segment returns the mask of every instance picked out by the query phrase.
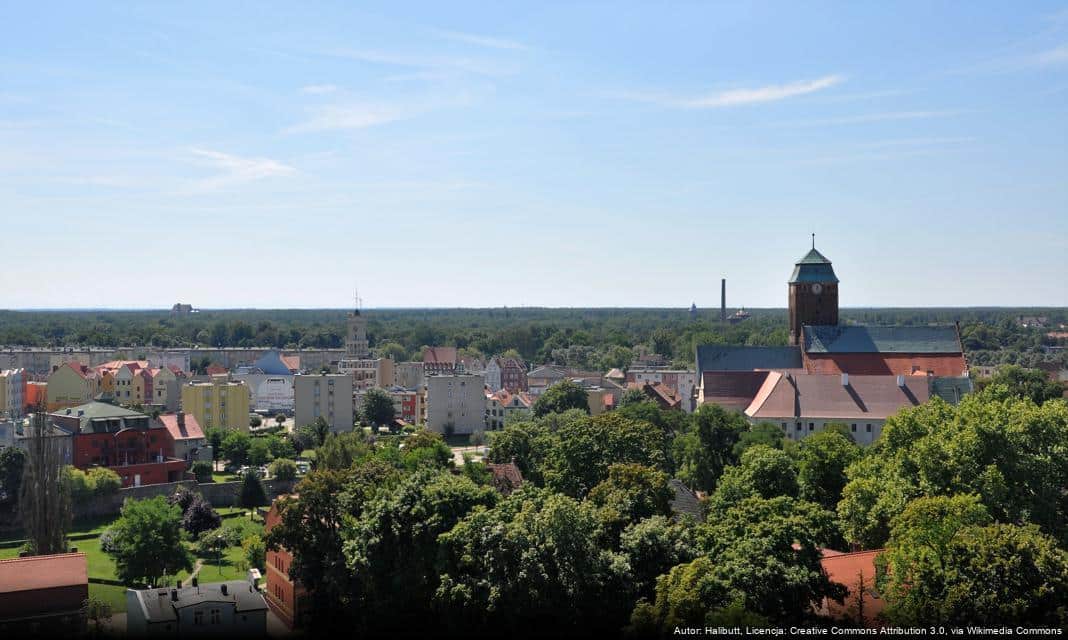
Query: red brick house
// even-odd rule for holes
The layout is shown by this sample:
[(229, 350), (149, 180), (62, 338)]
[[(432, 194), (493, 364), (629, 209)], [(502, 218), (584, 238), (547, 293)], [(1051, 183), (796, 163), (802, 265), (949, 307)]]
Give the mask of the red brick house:
[(0, 560), (0, 638), (14, 638), (32, 636), (72, 636), (85, 629), (85, 616), (81, 607), (88, 594), (87, 558), (84, 553), (67, 553)]
[(125, 487), (174, 482), (184, 479), (189, 462), (175, 457), (175, 441), (164, 423), (152, 421), (150, 417), (135, 411), (102, 402), (92, 402), (49, 414), (54, 423), (72, 433), (72, 465), (83, 470), (97, 466), (110, 468), (120, 476)]
[[(268, 549), (266, 553), (266, 600), (270, 609), (291, 629), (303, 626), (304, 619), (308, 612), (310, 605), (308, 592), (297, 582), (290, 578), (289, 571), (294, 557), (285, 548), (274, 551)], [(275, 526), (281, 522), (280, 506), (287, 500), (295, 500), (299, 497), (295, 495), (280, 496), (274, 500), (265, 518), (265, 532), (269, 532)]]

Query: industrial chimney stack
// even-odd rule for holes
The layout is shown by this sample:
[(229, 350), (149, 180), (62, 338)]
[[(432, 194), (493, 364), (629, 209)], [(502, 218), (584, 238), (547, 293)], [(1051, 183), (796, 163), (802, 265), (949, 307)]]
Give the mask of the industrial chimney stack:
[(721, 322), (726, 322), (727, 318), (726, 305), (726, 280), (724, 277), (721, 281)]

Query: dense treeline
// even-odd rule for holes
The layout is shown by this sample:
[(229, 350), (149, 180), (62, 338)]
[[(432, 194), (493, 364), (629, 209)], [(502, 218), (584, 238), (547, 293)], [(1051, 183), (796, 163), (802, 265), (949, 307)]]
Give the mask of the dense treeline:
[[(1059, 397), (1036, 405), (1027, 386), (995, 381), (954, 408), (937, 399), (892, 417), (876, 446), (860, 448), (841, 424), (793, 443), (774, 424), (751, 427), (741, 415), (707, 404), (690, 416), (631, 398), (616, 411), (594, 417), (576, 408), (523, 419), (491, 435), (490, 461), (516, 463), (526, 480), (519, 489), (496, 484), (485, 465), (469, 462), (457, 469), (440, 437), (426, 432), (371, 441), (359, 433), (328, 436), (317, 453), (317, 467), (300, 483), (267, 541), (295, 553), (290, 573), (315, 590), (311, 623), (315, 633), (331, 628), (351, 633), (461, 633), (468, 636), (530, 635), (673, 636), (677, 627), (820, 624), (821, 603), (835, 599), (859, 626), (862, 602), (821, 570), (822, 549), (886, 548), (877, 559), (876, 587), (885, 600), (884, 622), (905, 626), (980, 623), (1060, 626), (1068, 622), (1068, 457), (1068, 405)], [(708, 494), (699, 512), (673, 512), (672, 476)]]
[[(579, 368), (602, 369), (629, 364), (637, 347), (666, 356), (679, 364), (692, 364), (695, 344), (784, 345), (788, 339), (786, 310), (756, 309), (749, 320), (733, 325), (719, 324), (717, 310), (703, 310), (693, 319), (685, 309), (600, 308), (596, 309), (501, 308), (497, 309), (387, 309), (367, 311), (369, 339), (380, 353), (398, 359), (417, 358), (423, 345), (455, 346), (476, 355), (501, 353), (512, 349), (529, 361), (561, 363)], [(285, 349), (343, 347), (346, 310), (211, 310), (180, 317), (161, 311), (0, 311), (0, 344), (25, 346), (266, 347)], [(1045, 316), (1053, 327), (1068, 320), (1068, 310), (1060, 309), (843, 309), (842, 322), (914, 325), (961, 322), (963, 342), (973, 364), (1019, 364), (1031, 367), (1044, 358), (1043, 345), (1058, 343), (1041, 329), (1018, 327), (1017, 316)]]

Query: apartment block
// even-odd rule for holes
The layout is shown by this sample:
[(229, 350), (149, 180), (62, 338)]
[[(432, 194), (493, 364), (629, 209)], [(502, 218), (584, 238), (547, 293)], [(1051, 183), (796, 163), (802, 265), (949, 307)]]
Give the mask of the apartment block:
[(312, 374), (294, 376), (294, 409), (296, 426), (314, 423), (321, 417), (326, 420), (332, 432), (347, 432), (353, 430), (354, 416), (354, 378), (348, 374)]
[(205, 429), (217, 427), (239, 429), (245, 431), (249, 430), (249, 408), (250, 398), (248, 386), (244, 383), (232, 380), (227, 374), (211, 376), (210, 382), (192, 382), (183, 386), (181, 394), (183, 411), (195, 417), (199, 425)]

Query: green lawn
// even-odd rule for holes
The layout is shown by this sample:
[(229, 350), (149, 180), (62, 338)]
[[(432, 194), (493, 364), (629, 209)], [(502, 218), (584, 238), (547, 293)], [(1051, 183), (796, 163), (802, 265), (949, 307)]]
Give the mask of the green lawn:
[(126, 600), (125, 596), (126, 588), (119, 586), (89, 583), (89, 593), (91, 597), (96, 597), (111, 604), (114, 614), (126, 613)]
[[(240, 545), (227, 549), (223, 556), (221, 566), (217, 566), (215, 558), (205, 558), (200, 575), (201, 580), (209, 582), (245, 579), (246, 572), (237, 568), (244, 559), (244, 553)], [(112, 558), (101, 550), (99, 537), (89, 539), (71, 541), (71, 545), (86, 554), (89, 578), (116, 580), (115, 564)], [(216, 510), (222, 515), (239, 513), (243, 514), (223, 519), (223, 526), (240, 529), (243, 538), (251, 534), (263, 535), (263, 523), (258, 520), (250, 520), (239, 507), (224, 507)], [(89, 583), (90, 595), (99, 597), (111, 603), (115, 614), (126, 612), (125, 587), (112, 585)], [(101, 533), (118, 518), (112, 517), (75, 524), (71, 533)], [(18, 547), (0, 548), (0, 559), (18, 557)], [(182, 571), (178, 575), (167, 577), (164, 583), (171, 584), (189, 577), (189, 571)], [(186, 543), (193, 555), (194, 543)]]

